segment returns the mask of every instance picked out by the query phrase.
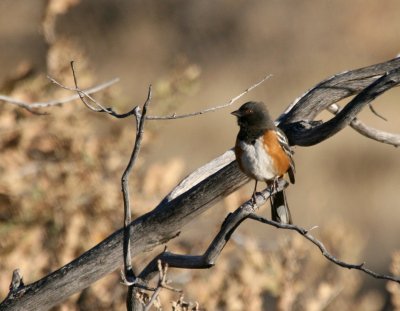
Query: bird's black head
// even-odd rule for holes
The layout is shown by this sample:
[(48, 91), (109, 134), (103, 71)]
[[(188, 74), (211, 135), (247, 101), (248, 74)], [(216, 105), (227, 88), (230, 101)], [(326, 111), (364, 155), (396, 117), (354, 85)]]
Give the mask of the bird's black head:
[(274, 129), (275, 127), (274, 123), (271, 118), (267, 109), (266, 105), (262, 102), (257, 102), (251, 101), (244, 104), (237, 110), (230, 113), (237, 117), (238, 124), (240, 127), (256, 129)]

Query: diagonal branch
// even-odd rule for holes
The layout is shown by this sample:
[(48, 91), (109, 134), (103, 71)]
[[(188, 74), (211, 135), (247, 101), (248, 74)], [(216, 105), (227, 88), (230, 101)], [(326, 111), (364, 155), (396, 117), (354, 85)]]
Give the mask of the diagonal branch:
[(170, 120), (186, 118), (200, 115), (226, 108), (230, 106), (239, 99), (260, 85), (267, 80), (272, 77), (272, 73), (262, 78), (261, 80), (254, 84), (249, 87), (241, 93), (228, 101), (228, 103), (209, 108), (208, 108), (204, 110), (185, 114), (178, 114), (174, 113), (170, 115), (166, 116), (148, 116), (147, 119), (152, 120)]
[(150, 280), (158, 270), (157, 265), (158, 260), (168, 264), (169, 267), (193, 269), (206, 269), (211, 267), (215, 264), (218, 257), (229, 240), (234, 231), (238, 228), (240, 224), (260, 207), (267, 202), (271, 194), (281, 191), (288, 186), (287, 182), (281, 179), (273, 189), (269, 187), (260, 192), (257, 192), (255, 196), (255, 203), (251, 200), (247, 201), (234, 211), (228, 215), (221, 226), (220, 230), (211, 243), (203, 255), (184, 255), (176, 254), (165, 251), (151, 261), (140, 274), (139, 278), (146, 282)]
[[(150, 280), (156, 276), (158, 270), (158, 262), (160, 261), (166, 264), (170, 267), (176, 268), (195, 269), (207, 269), (212, 267), (228, 242), (233, 233), (245, 219), (259, 207), (263, 205), (274, 192), (281, 191), (288, 185), (286, 181), (280, 180), (271, 193), (271, 188), (267, 188), (261, 192), (255, 195), (255, 205), (252, 200), (247, 201), (233, 212), (228, 215), (222, 225), (220, 230), (211, 243), (203, 255), (188, 255), (176, 254), (166, 251), (166, 249), (152, 260), (150, 262), (139, 275), (140, 282), (147, 285)], [(135, 297), (140, 297), (141, 289), (138, 287), (129, 287), (128, 296), (132, 301), (127, 310), (144, 311), (143, 304)]]
[(281, 229), (286, 229), (295, 231), (317, 246), (323, 255), (325, 257), (332, 262), (341, 267), (349, 269), (353, 269), (361, 271), (375, 278), (393, 281), (400, 284), (400, 277), (395, 276), (391, 275), (386, 275), (377, 273), (365, 267), (365, 262), (360, 264), (355, 264), (347, 263), (337, 258), (330, 253), (326, 248), (323, 243), (310, 234), (309, 232), (310, 231), (296, 225), (279, 223), (265, 218), (255, 214), (251, 214), (248, 218), (267, 224), (274, 226)]
[[(400, 146), (400, 134), (391, 133), (376, 129), (366, 125), (358, 119), (354, 118), (351, 122), (350, 125), (352, 128), (362, 135), (380, 142), (395, 146), (396, 147)], [(333, 104), (328, 107), (328, 111), (334, 114), (338, 114), (341, 109), (337, 104)]]

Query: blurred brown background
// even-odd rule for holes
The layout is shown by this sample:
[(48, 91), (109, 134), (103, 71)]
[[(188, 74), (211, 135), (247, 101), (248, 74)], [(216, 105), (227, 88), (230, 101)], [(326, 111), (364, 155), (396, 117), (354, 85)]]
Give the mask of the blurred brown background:
[[(32, 101), (64, 96), (68, 93), (47, 84), (46, 73), (72, 86), (67, 63), (72, 59), (76, 61), (82, 84), (90, 85), (118, 76), (122, 82), (98, 98), (122, 111), (145, 100), (148, 83), (153, 83), (155, 95), (150, 114), (194, 111), (225, 103), (270, 72), (274, 76), (229, 109), (189, 119), (149, 123), (144, 149), (132, 185), (132, 191), (138, 191), (140, 214), (152, 208), (185, 175), (233, 146), (237, 130), (234, 118), (228, 113), (247, 99), (262, 100), (269, 104), (272, 115), (277, 116), (296, 98), (320, 81), (336, 73), (388, 60), (400, 53), (400, 4), (397, 0), (312, 1), (143, 1), (69, 0), (39, 1), (1, 0), (0, 5), (0, 80), (4, 94)], [(120, 122), (89, 112), (78, 102), (51, 109), (49, 116), (36, 116), (1, 102), (0, 111), (0, 222), (0, 298), (5, 297), (12, 268), (20, 267), (26, 282), (32, 282), (69, 261), (100, 241), (122, 224), (122, 208), (119, 190), (119, 177), (128, 158), (132, 136), (131, 121)], [(350, 262), (366, 261), (369, 268), (384, 273), (389, 271), (392, 253), (400, 248), (400, 208), (397, 197), (400, 179), (399, 149), (364, 138), (349, 128), (329, 140), (309, 148), (296, 148), (297, 184), (289, 189), (289, 198), (295, 223), (307, 228), (318, 225), (315, 232), (337, 256)], [(259, 272), (246, 272), (246, 265), (254, 266), (248, 258), (231, 262), (224, 257), (212, 271), (178, 272), (170, 277), (188, 290), (187, 296), (209, 310), (246, 310), (295, 310), (393, 310), (395, 302), (390, 285), (352, 271), (343, 271), (327, 263), (309, 264), (321, 256), (315, 248), (290, 233), (246, 222), (226, 251), (230, 257), (259, 252)], [(176, 246), (179, 251), (198, 253), (204, 249), (228, 211), (235, 208), (251, 194), (249, 186), (218, 205), (186, 230)], [(124, 297), (116, 273), (93, 292), (78, 295), (58, 308), (68, 310), (91, 310), (96, 300), (96, 309), (124, 310), (116, 297)], [(389, 122), (382, 121), (366, 110), (360, 115), (363, 121), (381, 129), (400, 133), (399, 90), (393, 90), (374, 101), (374, 106)], [(259, 292), (250, 294), (246, 292), (257, 276), (266, 280), (257, 285)], [(269, 273), (276, 262), (281, 262), (280, 271), (293, 270), (291, 275)], [(260, 302), (252, 307), (243, 302), (254, 294)], [(238, 278), (235, 273), (239, 268), (253, 277)], [(213, 287), (206, 283), (212, 275), (220, 277)], [(315, 273), (320, 273), (319, 278), (310, 276), (306, 267)], [(287, 262), (297, 263), (297, 268), (286, 268)], [(235, 280), (239, 280), (236, 290), (229, 291)], [(293, 255), (284, 252), (289, 248), (299, 251)], [(209, 234), (195, 238), (206, 229)], [(190, 293), (190, 283), (198, 289)]]

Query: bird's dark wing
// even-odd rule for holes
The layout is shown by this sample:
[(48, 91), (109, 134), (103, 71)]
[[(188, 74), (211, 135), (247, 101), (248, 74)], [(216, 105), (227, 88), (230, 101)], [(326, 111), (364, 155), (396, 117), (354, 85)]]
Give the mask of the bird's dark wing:
[(293, 152), (288, 142), (288, 140), (286, 136), (283, 131), (278, 128), (276, 130), (278, 141), (286, 154), (289, 158), (290, 163), (290, 167), (288, 171), (289, 178), (291, 183), (295, 184), (295, 166), (293, 158)]

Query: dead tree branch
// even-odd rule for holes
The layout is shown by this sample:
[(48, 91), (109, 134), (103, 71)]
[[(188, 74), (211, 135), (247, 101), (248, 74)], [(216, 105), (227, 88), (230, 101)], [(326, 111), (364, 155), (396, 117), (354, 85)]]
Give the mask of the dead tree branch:
[[(362, 135), (368, 138), (397, 147), (400, 145), (400, 134), (395, 134), (376, 129), (366, 125), (361, 121), (357, 118), (355, 118), (351, 121), (350, 125), (352, 128)], [(334, 114), (338, 114), (341, 109), (337, 104), (333, 104), (328, 107), (328, 111)]]
[(388, 280), (400, 283), (400, 277), (389, 275), (380, 274), (373, 271), (365, 267), (365, 262), (359, 264), (355, 264), (347, 263), (339, 259), (330, 253), (326, 248), (323, 243), (309, 233), (310, 231), (296, 225), (288, 224), (282, 224), (265, 218), (255, 214), (251, 214), (248, 218), (258, 221), (265, 224), (271, 225), (277, 228), (291, 230), (295, 231), (310, 241), (319, 248), (323, 256), (332, 262), (341, 267), (349, 269), (353, 269), (361, 271), (375, 278), (380, 279)]
[[(369, 85), (359, 93), (339, 112), (331, 119), (326, 122), (313, 126), (310, 128), (303, 128), (297, 127), (296, 131), (289, 131), (288, 137), (289, 141), (301, 146), (309, 146), (317, 144), (334, 135), (351, 123), (351, 122), (362, 109), (374, 99), (388, 90), (399, 84), (400, 80), (400, 66), (384, 74)], [(287, 127), (297, 126), (298, 122), (288, 124), (283, 122), (279, 125), (287, 131)], [(316, 114), (313, 110), (310, 114)]]
[[(123, 243), (123, 252), (124, 270), (121, 274), (124, 284), (131, 287), (135, 284), (136, 278), (132, 266), (132, 259), (130, 245), (130, 240), (133, 233), (130, 226), (132, 213), (131, 208), (129, 190), (128, 186), (129, 182), (129, 177), (139, 154), (144, 132), (144, 125), (146, 120), (147, 108), (151, 101), (152, 89), (151, 85), (149, 86), (147, 98), (141, 111), (138, 105), (123, 116), (105, 108), (88, 94), (81, 90), (78, 85), (78, 81), (73, 61), (70, 63), (74, 81), (75, 89), (79, 96), (79, 97), (84, 105), (95, 112), (106, 112), (117, 118), (127, 117), (132, 114), (135, 116), (136, 126), (136, 134), (132, 152), (128, 164), (121, 177), (121, 188), (123, 196), (124, 210)], [(86, 101), (86, 97), (90, 100), (100, 108), (95, 108)], [(131, 296), (127, 296), (127, 306), (132, 305)], [(155, 298), (151, 298), (151, 304), (152, 304)], [(157, 297), (158, 295), (153, 294), (153, 297)], [(65, 88), (63, 85), (59, 85)]]
[(238, 95), (228, 101), (228, 103), (209, 108), (208, 108), (204, 110), (185, 114), (178, 114), (174, 113), (170, 115), (166, 116), (148, 116), (147, 119), (152, 120), (170, 120), (186, 118), (200, 115), (205, 114), (210, 112), (214, 112), (220, 109), (226, 108), (230, 106), (239, 99), (248, 93), (252, 90), (260, 85), (267, 80), (273, 76), (270, 74), (264, 77), (259, 81), (248, 88)]
[(280, 179), (274, 189), (267, 188), (262, 191), (257, 193), (255, 197), (255, 205), (252, 199), (244, 203), (233, 212), (228, 215), (221, 226), (220, 230), (211, 243), (203, 255), (193, 256), (195, 255), (186, 255), (176, 254), (165, 251), (160, 254), (150, 262), (140, 274), (139, 278), (146, 282), (153, 278), (155, 273), (158, 271), (157, 264), (158, 260), (160, 260), (173, 268), (200, 269), (207, 269), (215, 265), (217, 259), (226, 245), (234, 231), (238, 228), (240, 224), (260, 207), (267, 202), (271, 194), (281, 191), (288, 185), (286, 181)]
[[(387, 62), (343, 73), (322, 82), (308, 92), (290, 106), (278, 120), (279, 124), (285, 131), (292, 145), (312, 145), (330, 137), (352, 122), (363, 107), (384, 92), (399, 85), (400, 57)], [(248, 182), (248, 178), (239, 170), (233, 152), (229, 150), (219, 157), (192, 173), (178, 185), (150, 212), (136, 219), (130, 224), (132, 257), (165, 243), (178, 235), (182, 227), (215, 204), (219, 200)], [(113, 271), (120, 265), (123, 252), (123, 229), (119, 229), (106, 239), (65, 266), (38, 281), (22, 287), (15, 293), (11, 293), (0, 305), (0, 310), (17, 310), (29, 308), (29, 310), (46, 310)], [(318, 113), (340, 100), (358, 93), (337, 115), (327, 122), (314, 121)], [(387, 142), (376, 137), (377, 141)]]
[[(152, 211), (134, 220), (130, 226), (130, 231), (134, 233), (131, 237), (131, 253), (133, 258), (139, 254), (152, 249), (167, 242), (178, 235), (182, 227), (187, 224), (212, 206), (221, 199), (236, 190), (249, 180), (238, 168), (233, 151), (228, 151), (222, 155), (194, 172), (185, 179)], [(45, 310), (57, 304), (74, 293), (78, 292), (119, 267), (123, 253), (123, 229), (119, 229), (96, 246), (89, 250), (73, 261), (56, 271), (38, 281), (25, 286), (13, 294), (0, 304), (0, 310), (18, 310), (25, 308), (32, 310)]]
[[(257, 194), (255, 204), (252, 199), (244, 203), (233, 212), (228, 215), (221, 226), (220, 230), (211, 243), (203, 255), (188, 255), (176, 254), (166, 251), (162, 252), (147, 265), (140, 274), (139, 278), (145, 283), (149, 282), (156, 274), (159, 270), (158, 264), (160, 261), (173, 268), (196, 269), (207, 269), (215, 265), (217, 259), (220, 254), (234, 232), (244, 220), (251, 219), (282, 229), (291, 230), (295, 231), (317, 246), (325, 257), (332, 262), (342, 267), (361, 271), (375, 278), (389, 280), (400, 283), (400, 278), (395, 276), (380, 274), (373, 271), (365, 267), (365, 263), (357, 264), (347, 263), (339, 259), (330, 253), (321, 241), (310, 234), (310, 230), (305, 229), (296, 225), (286, 224), (279, 223), (265, 218), (256, 214), (257, 209), (267, 202), (271, 194), (282, 190), (287, 186), (287, 182), (280, 180), (278, 186), (274, 189), (267, 188)], [(137, 295), (133, 291), (128, 295)], [(141, 291), (137, 287), (135, 291)], [(141, 310), (138, 306), (136, 310)]]
[(156, 299), (158, 298), (160, 293), (162, 289), (167, 289), (176, 292), (182, 292), (181, 290), (177, 289), (174, 288), (167, 284), (171, 283), (170, 282), (167, 278), (168, 264), (163, 262), (160, 260), (157, 261), (157, 266), (159, 274), (159, 279), (157, 287), (151, 297), (149, 302), (144, 307), (144, 311), (149, 311), (151, 308)]
[(295, 100), (278, 119), (279, 122), (284, 124), (314, 120), (318, 114), (329, 107), (330, 105), (348, 97), (359, 93), (372, 83), (390, 71), (400, 68), (400, 56), (386, 62), (377, 64), (362, 68), (344, 72), (333, 76), (319, 83), (300, 97)]
[[(0, 95), (0, 101), (3, 101), (7, 103), (15, 105), (19, 107), (27, 110), (31, 112), (36, 112), (35, 109), (43, 108), (47, 108), (60, 105), (76, 100), (80, 98), (78, 94), (73, 95), (59, 99), (52, 100), (43, 102), (33, 102), (31, 103), (4, 95)], [(98, 92), (110, 87), (118, 82), (120, 78), (116, 78), (103, 83), (102, 83), (90, 88), (82, 90), (86, 94), (90, 95)], [(55, 80), (49, 77), (50, 80), (54, 83)]]
[(121, 183), (124, 205), (124, 272), (125, 276), (126, 284), (129, 284), (133, 282), (135, 278), (131, 264), (130, 239), (131, 234), (130, 230), (131, 216), (131, 209), (129, 192), (128, 187), (129, 176), (132, 170), (140, 151), (141, 145), (142, 140), (144, 132), (144, 126), (146, 119), (147, 108), (151, 100), (151, 85), (148, 91), (148, 95), (143, 107), (141, 114), (138, 108), (135, 112), (137, 128), (134, 146), (129, 162), (123, 174), (122, 173)]

